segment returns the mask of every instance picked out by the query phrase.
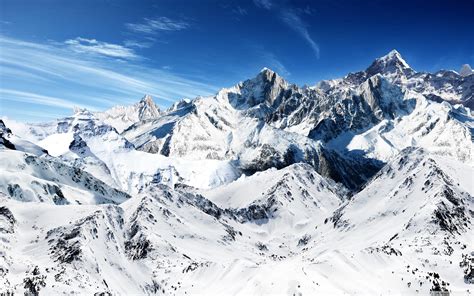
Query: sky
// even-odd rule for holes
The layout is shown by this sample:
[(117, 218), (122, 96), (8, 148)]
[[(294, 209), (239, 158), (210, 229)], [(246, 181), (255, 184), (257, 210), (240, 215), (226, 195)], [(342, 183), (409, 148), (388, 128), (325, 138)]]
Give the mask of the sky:
[(0, 115), (22, 121), (44, 121), (72, 114), (73, 107), (87, 108), (94, 111), (104, 110), (112, 106), (133, 104), (146, 94), (151, 94), (158, 105), (165, 108), (178, 99), (212, 95), (222, 88), (256, 76), (263, 67), (271, 68), (292, 83), (312, 85), (321, 80), (343, 77), (348, 73), (365, 69), (376, 58), (396, 48), (414, 70), (435, 72), (441, 69), (458, 69), (465, 63), (474, 64), (474, 1), (374, 0), (316, 0), (310, 1), (270, 0), (224, 0), (220, 1), (196, 0), (85, 0), (77, 1), (55, 0), (0, 0)]

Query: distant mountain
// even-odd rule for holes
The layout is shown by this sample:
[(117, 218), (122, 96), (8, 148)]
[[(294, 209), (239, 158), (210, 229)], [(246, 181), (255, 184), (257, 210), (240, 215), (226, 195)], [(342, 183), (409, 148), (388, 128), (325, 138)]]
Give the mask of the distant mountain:
[(117, 129), (118, 132), (121, 132), (133, 124), (140, 121), (144, 121), (152, 119), (158, 118), (161, 113), (160, 109), (154, 102), (150, 95), (145, 95), (139, 102), (133, 105), (129, 106), (116, 106), (110, 109), (103, 112), (96, 112), (95, 115), (98, 119), (102, 120), (103, 122), (112, 126)]
[(467, 76), (474, 74), (474, 72), (470, 66), (469, 64), (464, 64), (461, 68), (459, 72), (459, 76), (460, 75), (464, 77), (468, 77)]
[(427, 294), (431, 292), (468, 294), (474, 282), (474, 227), (473, 146), (474, 118), (470, 108), (473, 94), (472, 78), (466, 65), (461, 71), (417, 72), (394, 50), (373, 62), (367, 69), (309, 87), (300, 87), (287, 81), (272, 70), (264, 67), (255, 77), (219, 91), (216, 95), (177, 102), (162, 112), (148, 95), (132, 106), (113, 108), (103, 112), (76, 110), (73, 115), (48, 122), (25, 124), (3, 118), (0, 124), (0, 294), (134, 294), (155, 295), (234, 294), (249, 295), (272, 294)]

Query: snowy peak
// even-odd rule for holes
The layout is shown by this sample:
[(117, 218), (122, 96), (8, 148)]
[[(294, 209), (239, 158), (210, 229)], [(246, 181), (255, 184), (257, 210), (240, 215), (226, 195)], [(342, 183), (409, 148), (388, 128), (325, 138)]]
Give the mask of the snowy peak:
[(244, 108), (250, 108), (262, 104), (264, 104), (270, 107), (279, 102), (283, 94), (291, 85), (275, 72), (267, 68), (263, 68), (259, 74), (255, 78), (247, 80), (237, 86), (240, 90), (240, 95), (229, 97), (231, 103), (239, 109)]
[(398, 51), (392, 50), (386, 55), (376, 59), (369, 67), (366, 71), (369, 76), (372, 76), (378, 74), (386, 74), (390, 73), (395, 74), (403, 74), (407, 75), (413, 71), (406, 61), (402, 57)]
[(145, 95), (139, 102), (133, 105), (127, 106), (116, 106), (104, 112), (98, 112), (93, 114), (101, 120), (117, 129), (118, 132), (121, 132), (137, 122), (149, 120), (158, 118), (160, 116), (161, 112), (157, 105), (154, 102), (150, 95)]
[(474, 72), (469, 64), (464, 64), (461, 68), (459, 72), (460, 75), (464, 77), (466, 77), (473, 74)]
[(386, 55), (378, 59), (379, 62), (389, 63), (390, 62), (394, 63), (398, 63), (402, 65), (407, 68), (409, 68), (410, 67), (402, 57), (400, 53), (396, 50), (395, 49), (391, 51)]
[(263, 68), (260, 72), (253, 80), (254, 80), (258, 83), (260, 83), (267, 87), (282, 87), (287, 86), (288, 83), (279, 75), (275, 72), (272, 70), (268, 68)]
[(160, 109), (158, 107), (154, 102), (151, 96), (150, 95), (146, 95), (136, 104), (135, 105), (138, 110), (138, 118), (141, 120), (145, 120), (157, 118), (161, 113)]

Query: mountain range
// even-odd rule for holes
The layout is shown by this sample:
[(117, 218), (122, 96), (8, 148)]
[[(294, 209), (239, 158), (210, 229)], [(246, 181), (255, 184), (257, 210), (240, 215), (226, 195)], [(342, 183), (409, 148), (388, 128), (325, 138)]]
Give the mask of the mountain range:
[(360, 72), (302, 87), (288, 82), (272, 70), (265, 68), (253, 78), (221, 90), (212, 96), (179, 101), (162, 111), (148, 95), (132, 106), (117, 106), (103, 112), (76, 109), (71, 116), (44, 123), (21, 123), (4, 117), (0, 122), (0, 292), (41, 294), (72, 293), (107, 295), (124, 294), (205, 295), (316, 294), (426, 294), (431, 291), (463, 295), (472, 292), (474, 281), (474, 210), (473, 115), (474, 77), (472, 69), (466, 64), (459, 72), (442, 70), (435, 73), (416, 72), (397, 51), (393, 50)]

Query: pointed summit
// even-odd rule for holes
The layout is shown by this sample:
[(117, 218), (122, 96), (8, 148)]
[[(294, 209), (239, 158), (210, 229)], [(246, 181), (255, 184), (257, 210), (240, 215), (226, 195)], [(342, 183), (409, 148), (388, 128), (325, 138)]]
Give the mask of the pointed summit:
[(398, 51), (394, 49), (387, 54), (381, 57), (376, 59), (369, 67), (366, 71), (369, 76), (374, 76), (372, 75), (380, 74), (384, 75), (388, 74), (400, 76), (407, 76), (414, 72), (408, 64), (402, 57)]
[(161, 111), (155, 103), (150, 95), (145, 95), (140, 101), (132, 105), (126, 106), (115, 106), (110, 109), (103, 112), (94, 112), (95, 116), (106, 123), (112, 126), (120, 133), (133, 124), (138, 122), (157, 118), (161, 115)]
[(469, 64), (464, 64), (461, 68), (459, 72), (460, 75), (464, 77), (466, 77), (473, 74), (474, 72)]
[(269, 81), (279, 79), (279, 80), (283, 80), (279, 74), (274, 71), (266, 67), (265, 67), (263, 68), (262, 68), (258, 75), (254, 78), (257, 79), (261, 79)]
[(404, 68), (410, 68), (410, 67), (407, 62), (403, 59), (401, 55), (397, 50), (393, 49), (387, 54), (381, 57), (376, 59), (374, 62), (375, 63), (386, 66), (396, 65), (400, 65)]
[(391, 62), (395, 62), (400, 64), (407, 68), (411, 68), (410, 67), (402, 57), (398, 51), (394, 49), (393, 49), (386, 55), (378, 59), (379, 61), (387, 63)]
[(154, 104), (153, 100), (151, 95), (147, 94), (145, 94), (143, 98), (140, 101), (150, 105)]
[(141, 122), (141, 120), (153, 119), (159, 116), (161, 112), (157, 105), (154, 102), (151, 96), (151, 95), (146, 94), (136, 105), (136, 106), (138, 110), (138, 118)]
[(272, 70), (268, 68), (263, 68), (258, 75), (254, 78), (250, 80), (245, 81), (243, 85), (245, 96), (247, 97), (246, 102), (249, 106), (254, 106), (263, 103), (265, 103), (270, 106), (277, 100), (283, 91), (289, 87), (289, 85), (287, 81)]
[(263, 67), (260, 71), (260, 73), (274, 75), (272, 74), (276, 74), (274, 73), (276, 72), (271, 69), (266, 67)]

